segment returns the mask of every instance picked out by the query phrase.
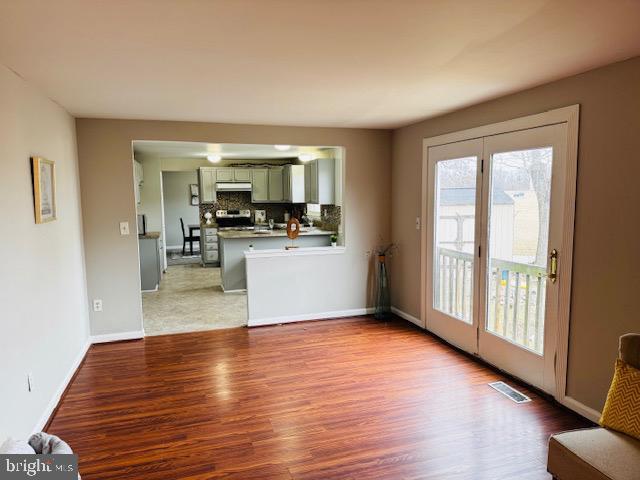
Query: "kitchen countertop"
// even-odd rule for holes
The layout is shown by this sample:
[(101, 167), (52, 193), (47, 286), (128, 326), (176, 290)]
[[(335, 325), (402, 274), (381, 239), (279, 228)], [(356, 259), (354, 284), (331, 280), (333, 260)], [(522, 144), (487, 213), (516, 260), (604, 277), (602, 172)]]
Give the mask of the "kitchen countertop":
[[(261, 230), (261, 232), (269, 232), (265, 233), (256, 234), (255, 231), (248, 230), (246, 231), (218, 231), (218, 237), (225, 239), (257, 239), (262, 238), (285, 237), (287, 236), (286, 230), (279, 230), (265, 231)], [(337, 234), (333, 231), (327, 231), (314, 228), (306, 231), (302, 230), (298, 236), (327, 235)]]
[(154, 232), (150, 231), (145, 234), (140, 234), (138, 235), (139, 239), (156, 239), (160, 238), (160, 232)]

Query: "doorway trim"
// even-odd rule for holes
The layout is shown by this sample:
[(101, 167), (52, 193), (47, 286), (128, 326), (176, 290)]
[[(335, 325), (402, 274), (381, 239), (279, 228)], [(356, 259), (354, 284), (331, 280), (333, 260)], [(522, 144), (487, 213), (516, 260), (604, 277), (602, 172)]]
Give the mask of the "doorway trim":
[[(425, 292), (429, 281), (427, 274), (427, 239), (429, 170), (428, 165), (428, 148), (468, 140), (563, 123), (567, 124), (566, 162), (567, 162), (563, 224), (564, 228), (561, 247), (565, 261), (559, 275), (557, 340), (555, 356), (555, 368), (556, 400), (574, 410), (578, 410), (577, 401), (566, 395), (567, 368), (569, 333), (572, 269), (573, 263), (573, 243), (575, 212), (579, 119), (579, 104), (551, 110), (536, 114), (423, 139), (420, 219), (421, 219), (420, 266), (421, 271), (420, 284), (420, 320), (423, 328), (427, 329), (427, 308)], [(590, 412), (578, 411), (583, 415), (592, 417), (594, 412)]]

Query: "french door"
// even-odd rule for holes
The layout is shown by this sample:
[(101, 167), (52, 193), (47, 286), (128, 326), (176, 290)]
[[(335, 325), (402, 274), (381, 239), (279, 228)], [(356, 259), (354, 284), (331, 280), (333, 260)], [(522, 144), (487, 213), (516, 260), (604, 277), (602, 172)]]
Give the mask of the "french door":
[(565, 216), (566, 152), (567, 124), (550, 125), (472, 139), (428, 148), (427, 155), (428, 180), (427, 191), (427, 251), (426, 316), (427, 328), (457, 346), (551, 394), (555, 393), (556, 324), (558, 316), (558, 269), (562, 267), (563, 223)]

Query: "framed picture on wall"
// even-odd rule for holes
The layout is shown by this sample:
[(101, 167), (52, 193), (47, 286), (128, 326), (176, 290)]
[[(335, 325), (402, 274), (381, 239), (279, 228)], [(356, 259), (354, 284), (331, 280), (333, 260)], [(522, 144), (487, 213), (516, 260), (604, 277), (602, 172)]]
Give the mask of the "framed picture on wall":
[(191, 204), (193, 206), (198, 206), (199, 204), (199, 186), (196, 184), (190, 184)]
[(37, 224), (53, 221), (57, 219), (55, 180), (55, 162), (39, 157), (32, 157), (32, 171), (34, 198), (35, 218)]

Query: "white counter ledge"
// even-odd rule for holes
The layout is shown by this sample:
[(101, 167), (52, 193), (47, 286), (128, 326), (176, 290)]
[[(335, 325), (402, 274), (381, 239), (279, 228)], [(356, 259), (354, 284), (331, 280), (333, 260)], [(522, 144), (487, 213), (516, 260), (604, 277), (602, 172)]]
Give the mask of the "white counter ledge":
[(329, 246), (327, 247), (305, 247), (290, 249), (276, 249), (254, 250), (245, 251), (244, 254), (246, 259), (255, 258), (261, 258), (285, 256), (296, 256), (319, 255), (327, 255), (344, 253), (346, 249), (344, 246), (337, 246), (335, 247)]
[[(370, 259), (358, 255), (355, 260), (353, 246), (348, 249), (344, 246), (316, 246), (285, 250), (283, 248), (248, 251), (243, 252), (246, 272), (248, 327), (309, 320), (315, 320), (362, 315), (370, 313), (367, 303), (368, 294), (365, 281), (362, 285), (354, 285), (351, 280), (344, 272), (351, 270), (360, 263), (365, 267), (370, 263)], [(354, 291), (358, 298), (354, 301)]]
[[(259, 258), (257, 257), (245, 257), (245, 253), (253, 246), (255, 252), (271, 251), (278, 250), (286, 253), (285, 247), (293, 244), (283, 229), (262, 234), (256, 234), (251, 231), (223, 231), (218, 233), (218, 243), (221, 271), (222, 287), (225, 292), (241, 291), (246, 289), (246, 278), (245, 263), (247, 258)], [(302, 232), (293, 243), (301, 249), (325, 248), (330, 249), (330, 237), (334, 232), (313, 229), (306, 232)]]
[[(259, 230), (259, 234), (257, 230), (247, 230), (239, 231), (230, 230), (226, 231), (218, 231), (218, 237), (226, 239), (258, 239), (263, 238), (286, 237), (287, 235), (286, 230)], [(321, 235), (334, 235), (336, 232), (317, 229), (310, 229), (308, 230), (301, 230), (299, 237)]]

